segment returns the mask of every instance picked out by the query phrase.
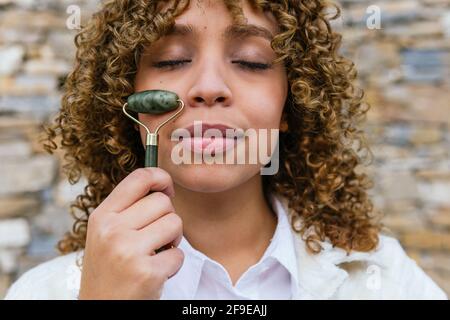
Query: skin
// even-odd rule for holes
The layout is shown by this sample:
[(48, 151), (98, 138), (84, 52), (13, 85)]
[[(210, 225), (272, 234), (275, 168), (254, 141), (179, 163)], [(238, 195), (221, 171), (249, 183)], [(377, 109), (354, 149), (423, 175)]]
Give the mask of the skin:
[[(276, 57), (267, 39), (254, 36), (243, 39), (221, 40), (221, 34), (233, 21), (222, 1), (192, 2), (190, 7), (175, 20), (177, 24), (192, 24), (200, 31), (196, 37), (189, 35), (163, 37), (146, 49), (139, 62), (135, 83), (135, 91), (158, 89), (176, 92), (185, 103), (185, 112), (162, 128), (159, 134), (159, 168), (138, 169), (121, 182), (121, 193), (112, 194), (92, 214), (89, 223), (80, 298), (111, 298), (111, 292), (122, 292), (120, 298), (159, 298), (163, 283), (183, 265), (183, 253), (177, 247), (154, 255), (154, 250), (163, 245), (161, 238), (178, 246), (182, 235), (195, 248), (223, 265), (228, 272), (233, 285), (248, 268), (258, 262), (267, 248), (276, 228), (276, 215), (264, 198), (259, 164), (234, 165), (218, 164), (174, 164), (171, 159), (172, 149), (177, 142), (170, 140), (173, 131), (191, 124), (196, 120), (212, 123), (223, 123), (242, 129), (278, 129), (288, 90), (287, 74), (283, 65), (273, 65), (265, 70), (250, 70), (235, 62), (239, 60), (270, 64)], [(253, 11), (247, 2), (243, 2), (243, 9), (249, 23), (264, 27), (274, 34), (278, 33), (278, 25), (272, 15)], [(139, 119), (153, 131), (168, 116), (139, 114)], [(188, 60), (189, 62), (171, 69), (156, 68), (155, 63), (166, 60)], [(139, 128), (143, 144), (145, 144), (145, 129)], [(109, 241), (102, 240), (99, 234), (106, 234)], [(157, 196), (147, 195), (149, 191), (156, 191)], [(174, 190), (174, 197), (169, 197), (169, 190)], [(131, 193), (139, 190), (140, 198)], [(137, 178), (131, 176), (138, 171)], [(155, 270), (166, 270), (164, 274)], [(136, 281), (144, 285), (135, 286)]]
[[(193, 164), (175, 165), (170, 157), (172, 149), (176, 142), (170, 140), (171, 133), (177, 128), (182, 128), (196, 120), (225, 123), (245, 130), (249, 128), (279, 128), (283, 107), (287, 96), (288, 84), (284, 65), (277, 65), (267, 70), (255, 71), (243, 69), (241, 65), (231, 62), (238, 60), (267, 63), (271, 62), (277, 57), (268, 40), (260, 37), (223, 41), (220, 36), (226, 27), (232, 23), (232, 18), (222, 1), (196, 2), (192, 1), (189, 9), (176, 19), (176, 23), (193, 24), (200, 32), (197, 37), (189, 36), (173, 36), (161, 38), (144, 52), (140, 61), (135, 83), (135, 91), (159, 88), (176, 92), (186, 104), (186, 109), (178, 118), (161, 129), (159, 147), (159, 165), (173, 177), (176, 194), (174, 205), (184, 224), (184, 235), (191, 245), (224, 265), (234, 282), (248, 267), (257, 262), (262, 255), (273, 233), (276, 223), (270, 208), (263, 197), (260, 165)], [(247, 2), (243, 2), (244, 13), (249, 23), (264, 27), (274, 35), (278, 32), (278, 25), (272, 15), (253, 11)], [(152, 130), (168, 116), (140, 114), (139, 118)], [(156, 62), (170, 60), (186, 60), (192, 61), (172, 69), (159, 69), (153, 66)], [(145, 140), (145, 130), (140, 128), (143, 143)]]

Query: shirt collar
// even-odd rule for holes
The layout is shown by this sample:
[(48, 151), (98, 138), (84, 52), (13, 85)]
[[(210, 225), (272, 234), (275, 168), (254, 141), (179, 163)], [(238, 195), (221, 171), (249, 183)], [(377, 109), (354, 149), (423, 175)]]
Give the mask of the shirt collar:
[[(349, 255), (345, 250), (335, 247), (328, 241), (319, 242), (323, 249), (319, 254), (311, 254), (307, 249), (306, 244), (301, 235), (293, 230), (291, 226), (298, 230), (301, 226), (302, 220), (298, 219), (292, 223), (293, 211), (288, 206), (288, 199), (272, 194), (270, 198), (272, 207), (277, 214), (278, 221), (272, 242), (282, 245), (273, 246), (273, 251), (270, 245), (265, 253), (274, 257), (291, 273), (293, 295), (293, 299), (328, 299), (335, 293), (348, 277), (348, 273), (338, 265), (343, 263), (356, 261), (374, 263), (381, 267), (387, 267), (379, 257), (382, 253), (383, 241), (374, 252), (362, 252), (352, 251)], [(165, 297), (165, 299), (193, 299), (196, 294), (206, 256), (192, 247), (183, 236), (179, 247), (183, 250), (188, 250), (190, 254), (185, 254), (185, 259), (183, 264), (190, 267), (182, 267), (173, 277), (166, 281), (165, 286), (173, 286), (172, 290), (166, 290), (162, 292), (170, 292), (170, 296)]]
[[(385, 245), (382, 237), (378, 247), (373, 252), (363, 252), (353, 251), (348, 254), (345, 250), (333, 246), (328, 240), (319, 242), (322, 247), (322, 251), (317, 254), (310, 253), (307, 249), (306, 243), (300, 234), (291, 229), (291, 234), (294, 241), (294, 245), (296, 257), (298, 264), (298, 290), (292, 299), (326, 299), (331, 298), (348, 277), (347, 271), (340, 267), (340, 264), (351, 262), (363, 262), (375, 264), (382, 268), (388, 267), (385, 263), (386, 259), (380, 259), (383, 252), (382, 247)], [(298, 231), (301, 228), (302, 220), (298, 219), (292, 224), (293, 211), (288, 206), (288, 200), (283, 197), (277, 197), (287, 214), (290, 225), (294, 226)], [(306, 235), (313, 231), (312, 227), (306, 231)]]
[(278, 260), (287, 270), (290, 273), (293, 285), (293, 290), (296, 290), (295, 286), (298, 282), (298, 269), (294, 242), (292, 237), (291, 226), (288, 219), (287, 212), (278, 197), (270, 193), (269, 198), (270, 202), (273, 209), (277, 215), (278, 221), (273, 240), (275, 244), (274, 248), (270, 251), (270, 255)]
[(206, 261), (201, 252), (193, 248), (183, 235), (180, 243), (178, 247), (184, 252), (184, 259), (183, 264), (176, 274), (167, 280), (164, 284), (164, 289), (162, 292), (161, 300), (179, 300), (184, 299), (193, 300), (196, 294), (205, 261)]
[[(277, 216), (277, 225), (273, 236), (269, 245), (260, 261), (270, 258), (277, 260), (291, 275), (291, 286), (294, 296), (298, 293), (298, 269), (294, 243), (291, 232), (291, 227), (285, 209), (277, 196), (270, 194), (269, 200), (273, 210)], [(168, 289), (163, 291), (171, 295), (163, 298), (168, 299), (193, 299), (197, 291), (202, 271), (206, 261), (212, 260), (201, 252), (192, 247), (185, 237), (183, 236), (178, 247), (183, 250), (185, 254), (185, 258), (182, 268), (171, 278), (164, 284)], [(170, 285), (174, 287), (169, 289)]]

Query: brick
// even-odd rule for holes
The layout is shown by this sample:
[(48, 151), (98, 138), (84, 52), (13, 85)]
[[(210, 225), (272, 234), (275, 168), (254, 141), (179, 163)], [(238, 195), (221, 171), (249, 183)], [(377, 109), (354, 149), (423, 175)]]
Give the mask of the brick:
[(29, 226), (27, 220), (20, 218), (12, 219), (0, 220), (0, 247), (7, 248), (14, 248), (27, 246), (31, 239)]
[(10, 75), (15, 73), (20, 67), (22, 62), (23, 57), (25, 53), (24, 48), (18, 45), (0, 48), (0, 62), (1, 60), (0, 69), (0, 76)]
[(11, 197), (0, 197), (0, 219), (15, 217), (20, 216), (27, 216), (32, 214), (36, 212), (40, 207), (40, 203), (39, 199), (33, 196), (15, 196)]
[(412, 232), (406, 233), (401, 236), (401, 242), (406, 246), (414, 249), (437, 250), (450, 250), (450, 233), (437, 232), (427, 231), (423, 231), (419, 232)]
[(438, 209), (434, 214), (430, 214), (429, 219), (432, 224), (436, 225), (436, 227), (450, 228), (450, 207), (445, 207)]
[(3, 163), (0, 169), (0, 175), (2, 178), (0, 181), (0, 196), (27, 192), (34, 192), (46, 189), (52, 184), (56, 171), (56, 160), (51, 156), (43, 155), (39, 155), (30, 159), (14, 161)]

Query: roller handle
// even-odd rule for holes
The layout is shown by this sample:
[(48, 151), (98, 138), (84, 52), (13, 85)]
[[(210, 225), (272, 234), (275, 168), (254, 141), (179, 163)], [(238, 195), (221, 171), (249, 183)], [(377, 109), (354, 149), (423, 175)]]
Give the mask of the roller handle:
[[(158, 146), (156, 145), (147, 145), (146, 147), (145, 160), (145, 167), (157, 167), (158, 165)], [(175, 247), (171, 244), (167, 244), (156, 250), (155, 251), (156, 254), (165, 250), (167, 250)]]
[(145, 159), (145, 167), (157, 167), (158, 165), (158, 146), (156, 145), (148, 145), (146, 146)]

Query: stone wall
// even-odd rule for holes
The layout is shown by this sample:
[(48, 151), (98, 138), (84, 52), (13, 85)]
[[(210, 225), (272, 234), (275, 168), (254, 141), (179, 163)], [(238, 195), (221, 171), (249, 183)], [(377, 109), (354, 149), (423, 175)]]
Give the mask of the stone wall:
[(0, 0), (0, 197), (0, 297), (3, 297), (7, 287), (26, 270), (57, 255), (55, 244), (71, 228), (72, 222), (68, 209), (70, 201), (82, 191), (83, 183), (71, 186), (61, 172), (61, 155), (51, 156), (46, 153), (39, 142), (42, 131), (42, 123), (56, 113), (59, 107), (61, 95), (60, 89), (65, 77), (72, 67), (74, 52), (73, 38), (78, 30), (68, 28), (66, 22), (69, 16), (66, 11), (70, 5), (80, 5), (83, 21), (96, 6), (95, 1), (18, 0), (14, 1)]
[[(399, 239), (409, 255), (450, 295), (450, 61), (450, 0), (402, 0), (398, 1), (342, 0), (343, 18), (335, 24), (343, 32), (345, 53), (354, 60), (359, 72), (359, 84), (365, 89), (367, 98), (371, 106), (367, 121), (367, 135), (374, 156), (373, 165), (368, 168), (375, 182), (373, 193), (376, 209), (385, 214), (384, 223), (391, 233)], [(372, 4), (381, 9), (381, 29), (371, 29), (371, 15), (375, 12)]]
[[(374, 158), (373, 164), (367, 169), (376, 182), (372, 192), (377, 210), (385, 214), (384, 222), (392, 234), (398, 237), (407, 251), (446, 292), (450, 294), (450, 107), (450, 0), (403, 0), (387, 1), (341, 0), (343, 18), (333, 24), (344, 36), (343, 52), (355, 61), (359, 71), (359, 85), (365, 89), (368, 102), (372, 105), (366, 127)], [(61, 172), (61, 155), (47, 155), (38, 141), (42, 123), (57, 111), (61, 94), (60, 87), (72, 65), (74, 52), (73, 38), (77, 31), (68, 28), (69, 6), (78, 5), (81, 9), (81, 23), (85, 21), (96, 7), (96, 1), (78, 0), (0, 0), (0, 285), (0, 298), (4, 295), (6, 288), (21, 274), (33, 266), (57, 255), (55, 248), (56, 242), (71, 226), (68, 205), (83, 188), (83, 182), (71, 187)], [(381, 14), (381, 26), (377, 25), (377, 9)]]

